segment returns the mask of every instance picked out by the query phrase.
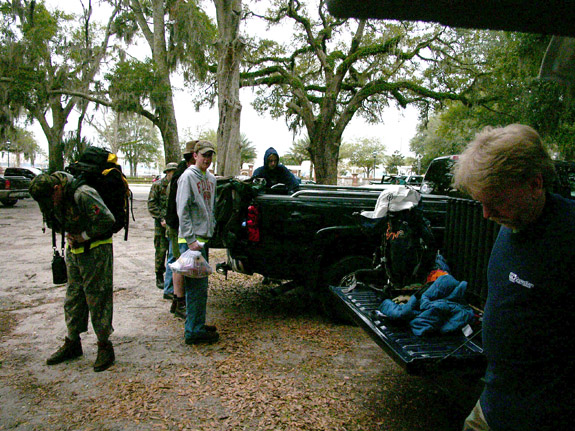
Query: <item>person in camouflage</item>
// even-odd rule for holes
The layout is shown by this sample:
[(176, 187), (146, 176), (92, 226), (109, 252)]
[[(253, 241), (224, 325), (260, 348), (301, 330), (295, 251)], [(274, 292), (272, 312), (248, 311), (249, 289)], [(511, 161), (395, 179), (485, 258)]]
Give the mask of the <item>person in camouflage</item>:
[(113, 329), (112, 323), (113, 311), (113, 263), (112, 226), (116, 220), (95, 189), (85, 184), (78, 186), (71, 175), (65, 172), (57, 172), (53, 174), (39, 174), (30, 184), (29, 193), (38, 202), (48, 227), (60, 232), (66, 232), (66, 262), (68, 277), (64, 307), (65, 320), (68, 333), (64, 344), (47, 361), (48, 365), (58, 364), (83, 355), (80, 334), (87, 331), (89, 316), (98, 341), (98, 352), (93, 371), (104, 371), (114, 363), (115, 357), (113, 346), (109, 339)]
[[(164, 289), (164, 274), (166, 270), (166, 256), (168, 251), (169, 243), (166, 231), (166, 223), (165, 219), (167, 206), (167, 188), (170, 183), (172, 177), (177, 168), (177, 163), (172, 162), (167, 165), (164, 171), (166, 175), (160, 180), (154, 182), (151, 187), (148, 198), (148, 210), (150, 214), (154, 219), (154, 237), (155, 259), (156, 288)], [(173, 291), (173, 286), (168, 286), (168, 290), (164, 292), (164, 299), (172, 299)]]

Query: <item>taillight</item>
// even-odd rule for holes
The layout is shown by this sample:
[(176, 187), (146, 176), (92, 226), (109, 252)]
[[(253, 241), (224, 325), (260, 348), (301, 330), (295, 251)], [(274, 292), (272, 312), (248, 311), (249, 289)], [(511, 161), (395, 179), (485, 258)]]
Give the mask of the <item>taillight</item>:
[(11, 188), (11, 185), (10, 180), (6, 179), (5, 180), (5, 189), (7, 190)]
[(246, 223), (248, 235), (248, 240), (252, 242), (260, 242), (259, 217), (259, 210), (255, 205), (250, 205), (248, 208), (247, 218)]

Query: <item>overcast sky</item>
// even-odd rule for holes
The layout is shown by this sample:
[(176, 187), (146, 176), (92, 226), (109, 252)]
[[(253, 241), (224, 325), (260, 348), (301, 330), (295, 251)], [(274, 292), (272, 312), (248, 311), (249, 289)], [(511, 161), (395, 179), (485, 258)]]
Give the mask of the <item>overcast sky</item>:
[[(412, 155), (409, 151), (409, 141), (415, 134), (418, 115), (416, 109), (410, 108), (404, 110), (393, 107), (387, 109), (384, 113), (382, 124), (374, 125), (367, 124), (356, 115), (345, 131), (343, 141), (351, 141), (356, 139), (377, 137), (386, 148), (386, 153), (391, 154), (397, 150), (406, 156)], [(283, 119), (275, 120), (266, 115), (260, 115), (250, 106), (252, 88), (241, 89), (240, 97), (242, 105), (241, 130), (255, 146), (257, 150), (256, 166), (263, 162), (263, 156), (266, 149), (272, 146), (282, 155), (286, 153), (292, 145), (294, 138), (293, 134), (289, 131)], [(174, 92), (176, 113), (180, 135), (187, 129), (193, 132), (200, 129), (217, 129), (218, 120), (217, 105), (214, 109), (202, 108), (199, 112), (195, 112), (191, 96), (184, 89), (175, 84)], [(69, 0), (64, 3), (58, 0), (45, 0), (50, 8), (55, 4), (69, 11), (79, 11), (80, 0)], [(47, 142), (39, 126), (35, 124), (34, 131), (37, 139), (42, 147), (47, 150)], [(75, 127), (75, 119), (71, 116), (68, 123), (69, 127)], [(86, 126), (85, 131), (90, 136), (90, 128)], [(203, 2), (210, 6), (213, 2)], [(172, 82), (177, 83), (178, 79), (174, 78)], [(296, 140), (303, 136), (295, 136)]]

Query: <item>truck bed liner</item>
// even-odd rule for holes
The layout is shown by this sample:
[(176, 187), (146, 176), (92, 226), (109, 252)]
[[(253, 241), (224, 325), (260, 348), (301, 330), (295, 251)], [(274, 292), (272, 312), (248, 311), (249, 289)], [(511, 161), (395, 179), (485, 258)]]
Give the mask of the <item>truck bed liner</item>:
[(378, 291), (363, 287), (357, 287), (350, 292), (346, 292), (348, 288), (331, 286), (332, 293), (343, 302), (352, 317), (391, 358), (401, 366), (410, 374), (427, 374), (457, 369), (474, 374), (482, 374), (485, 366), (485, 359), (481, 345), (481, 336), (475, 332), (468, 339), (461, 333), (454, 335), (441, 335), (429, 337), (422, 337), (414, 335), (408, 325), (374, 316), (372, 312), (376, 310), (384, 299)]

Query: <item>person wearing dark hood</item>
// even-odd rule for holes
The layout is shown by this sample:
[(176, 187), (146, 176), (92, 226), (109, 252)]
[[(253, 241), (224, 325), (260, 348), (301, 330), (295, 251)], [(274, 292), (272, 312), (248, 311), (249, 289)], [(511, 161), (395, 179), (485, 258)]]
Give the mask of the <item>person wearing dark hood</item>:
[(94, 364), (94, 372), (106, 371), (115, 361), (114, 350), (109, 338), (113, 331), (112, 321), (113, 313), (113, 262), (112, 227), (115, 221), (114, 216), (95, 189), (85, 184), (75, 187), (73, 183), (74, 178), (66, 172), (57, 172), (53, 174), (39, 174), (30, 184), (29, 193), (38, 202), (48, 227), (66, 232), (67, 247), (66, 252), (66, 262), (68, 278), (64, 306), (64, 312), (68, 335), (63, 346), (47, 359), (47, 365), (55, 365), (79, 357), (83, 355), (80, 334), (87, 331), (90, 317), (98, 343), (97, 359)]
[(255, 170), (252, 178), (261, 178), (265, 179), (267, 189), (277, 184), (285, 184), (289, 194), (295, 192), (299, 187), (299, 181), (284, 165), (279, 163), (279, 154), (272, 146), (266, 150), (264, 157), (264, 165)]

